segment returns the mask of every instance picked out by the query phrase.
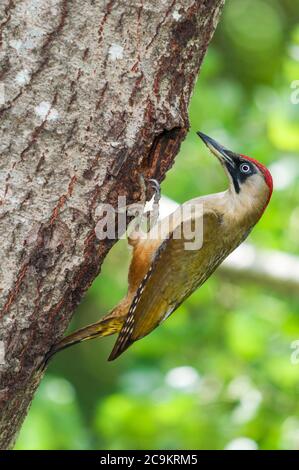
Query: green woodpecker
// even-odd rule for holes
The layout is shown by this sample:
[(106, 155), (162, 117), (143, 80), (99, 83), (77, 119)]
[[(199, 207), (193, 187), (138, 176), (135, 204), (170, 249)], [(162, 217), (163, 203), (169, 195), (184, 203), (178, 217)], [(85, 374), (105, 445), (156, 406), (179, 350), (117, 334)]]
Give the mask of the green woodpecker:
[[(128, 293), (113, 310), (97, 322), (79, 330), (63, 339), (52, 348), (48, 355), (47, 360), (58, 351), (84, 340), (120, 333), (108, 360), (113, 360), (125, 351), (131, 344), (147, 335), (174, 312), (182, 302), (204, 283), (222, 262), (240, 243), (244, 241), (267, 207), (272, 193), (273, 186), (271, 174), (267, 168), (259, 162), (247, 156), (230, 151), (205, 134), (198, 132), (199, 136), (220, 162), (228, 178), (229, 187), (226, 191), (196, 198), (186, 202), (172, 214), (161, 221), (149, 231), (146, 237), (136, 234), (128, 239), (133, 248), (133, 253), (128, 276)], [(190, 246), (190, 232), (194, 238), (201, 232), (201, 245)], [(188, 225), (187, 236), (185, 229)]]

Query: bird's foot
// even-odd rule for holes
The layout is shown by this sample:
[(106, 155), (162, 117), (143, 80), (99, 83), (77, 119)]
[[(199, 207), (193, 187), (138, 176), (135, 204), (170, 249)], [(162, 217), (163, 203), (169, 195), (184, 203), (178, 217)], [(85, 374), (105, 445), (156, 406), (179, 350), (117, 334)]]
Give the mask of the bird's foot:
[[(154, 190), (154, 204), (159, 204), (159, 203), (161, 196), (161, 190), (159, 182), (155, 179), (151, 178), (147, 180), (151, 185)], [(146, 181), (143, 175), (139, 174), (138, 176), (141, 193), (140, 200), (140, 204), (146, 205), (146, 202), (147, 186), (145, 181)]]
[[(159, 217), (159, 204), (161, 196), (161, 190), (159, 182), (155, 179), (151, 179), (153, 178), (147, 180), (150, 184), (154, 190), (154, 192), (152, 208), (146, 212), (142, 214), (141, 219), (141, 223), (145, 222), (146, 227), (145, 230), (148, 233), (156, 223)], [(142, 191), (146, 188), (145, 181), (142, 175), (140, 175), (141, 177), (142, 185), (141, 183)]]
[(161, 197), (161, 188), (159, 182), (155, 179), (150, 179), (148, 180), (152, 185), (153, 189), (155, 190), (154, 197), (154, 203), (158, 205)]
[(158, 220), (159, 216), (159, 205), (161, 197), (161, 188), (159, 182), (155, 179), (149, 179), (148, 181), (150, 182), (155, 192), (154, 193), (153, 205), (151, 210), (149, 213), (150, 222), (148, 231), (155, 225)]
[(152, 209), (146, 212), (143, 211), (146, 203), (146, 199), (147, 189), (146, 181), (143, 175), (139, 173), (139, 181), (141, 192), (140, 198), (140, 202), (135, 205), (139, 207), (137, 209), (134, 204), (130, 211), (130, 215), (134, 215), (135, 219), (133, 225), (133, 230), (128, 233), (128, 243), (135, 246), (136, 242), (144, 237), (145, 232), (148, 233), (158, 220), (159, 214), (159, 203), (161, 195), (161, 191), (159, 182), (154, 179), (148, 179), (147, 182), (151, 184), (151, 185), (154, 190), (154, 197)]

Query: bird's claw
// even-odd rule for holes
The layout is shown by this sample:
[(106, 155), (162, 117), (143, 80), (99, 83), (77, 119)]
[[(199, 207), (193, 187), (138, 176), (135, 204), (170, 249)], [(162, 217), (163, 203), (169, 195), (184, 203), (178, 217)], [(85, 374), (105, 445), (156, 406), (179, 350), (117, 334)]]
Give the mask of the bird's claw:
[[(146, 201), (146, 191), (147, 187), (146, 182), (151, 184), (151, 185), (154, 190), (154, 198), (152, 208), (150, 211), (144, 212), (141, 215), (139, 210), (136, 214), (136, 220), (135, 224), (134, 229), (128, 236), (129, 242), (134, 242), (135, 244), (135, 239), (139, 237), (142, 232), (140, 228), (145, 221), (146, 226), (145, 231), (148, 232), (151, 228), (157, 221), (159, 217), (159, 203), (161, 195), (161, 191), (159, 182), (156, 179), (150, 178), (145, 181), (144, 175), (140, 174), (138, 176), (141, 191), (140, 200), (140, 205), (145, 207)], [(133, 213), (129, 215), (134, 215)]]
[[(156, 179), (150, 178), (147, 181), (149, 182), (154, 190), (154, 203), (156, 204), (160, 201), (161, 195), (161, 190), (159, 182)], [(144, 176), (140, 173), (138, 176), (141, 192), (140, 203), (144, 205), (145, 205), (146, 201), (146, 185)]]
[(156, 179), (152, 179), (152, 178), (148, 180), (151, 184), (154, 190), (155, 190), (154, 201), (156, 203), (158, 203), (161, 197), (161, 188), (159, 183)]

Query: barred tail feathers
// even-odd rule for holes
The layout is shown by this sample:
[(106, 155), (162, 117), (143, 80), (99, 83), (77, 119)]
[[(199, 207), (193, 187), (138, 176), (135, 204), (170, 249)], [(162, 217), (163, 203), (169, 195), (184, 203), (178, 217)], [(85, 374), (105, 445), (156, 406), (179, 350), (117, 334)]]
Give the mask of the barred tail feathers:
[(62, 350), (81, 342), (99, 337), (103, 337), (119, 333), (127, 314), (128, 308), (127, 302), (121, 302), (111, 311), (99, 321), (82, 328), (67, 336), (53, 346), (46, 356), (45, 363), (47, 364), (54, 354)]

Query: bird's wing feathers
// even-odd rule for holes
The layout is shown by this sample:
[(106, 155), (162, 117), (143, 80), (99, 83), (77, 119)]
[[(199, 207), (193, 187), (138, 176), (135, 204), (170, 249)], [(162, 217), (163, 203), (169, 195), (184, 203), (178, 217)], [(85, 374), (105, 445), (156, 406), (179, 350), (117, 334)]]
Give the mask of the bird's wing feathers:
[[(209, 266), (203, 266), (211, 257), (207, 252), (212, 246), (215, 251), (215, 240), (221, 221), (221, 217), (213, 211), (208, 210), (199, 219), (194, 217), (189, 219), (189, 234), (187, 239), (185, 234), (186, 220), (180, 223), (167, 239), (162, 242), (147, 273), (138, 288), (109, 360), (113, 360), (117, 357), (135, 341), (143, 337), (149, 333), (171, 314), (194, 289), (206, 279)], [(190, 236), (201, 222), (203, 230), (202, 248), (193, 250), (187, 249), (186, 243), (190, 243)]]

